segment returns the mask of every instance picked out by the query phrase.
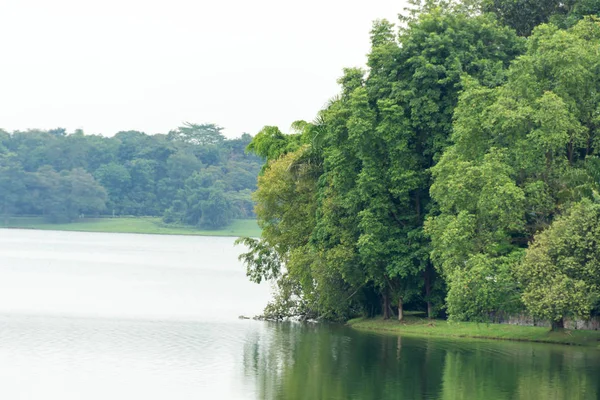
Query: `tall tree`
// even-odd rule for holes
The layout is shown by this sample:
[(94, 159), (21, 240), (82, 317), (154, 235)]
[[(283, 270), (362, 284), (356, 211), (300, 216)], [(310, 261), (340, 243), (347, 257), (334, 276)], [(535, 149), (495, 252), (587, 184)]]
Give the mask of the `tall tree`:
[[(277, 203), (271, 203), (267, 197), (257, 197), (259, 222), (264, 225), (263, 242), (253, 248), (258, 252), (269, 250), (286, 265), (288, 282), (320, 315), (339, 319), (357, 312), (371, 313), (380, 306), (386, 318), (392, 309), (398, 310), (401, 319), (404, 302), (426, 299), (428, 312), (433, 313), (435, 271), (429, 261), (428, 241), (421, 227), (430, 207), (428, 169), (438, 160), (447, 145), (452, 123), (452, 114), (463, 86), (461, 76), (469, 73), (483, 85), (492, 87), (504, 82), (506, 66), (523, 50), (523, 42), (508, 28), (498, 26), (490, 15), (474, 16), (461, 7), (447, 7), (443, 2), (428, 2), (420, 11), (404, 21), (406, 25), (397, 37), (392, 24), (385, 21), (376, 22), (371, 33), (372, 49), (368, 61), (369, 70), (346, 69), (340, 81), (341, 94), (330, 102), (313, 123), (296, 123), (299, 134), (286, 137), (277, 128), (267, 127), (256, 136), (248, 149), (269, 160), (263, 176), (276, 167), (279, 173), (268, 181), (259, 180), (258, 194), (270, 187)], [(300, 165), (315, 168), (300, 181), (294, 173)], [(298, 182), (309, 182), (314, 193), (296, 193)], [(304, 207), (311, 214), (298, 216), (298, 199), (305, 199)], [(261, 259), (249, 254), (243, 258), (251, 264)], [(268, 210), (279, 210), (277, 216), (261, 213), (262, 207)], [(285, 169), (279, 170), (284, 160), (289, 160)], [(289, 162), (291, 156), (297, 157), (293, 163)]]
[[(432, 255), (438, 267), (444, 274), (449, 285), (448, 308), (451, 315), (459, 319), (487, 318), (498, 310), (509, 310), (519, 298), (514, 270), (524, 254), (523, 250), (536, 233), (550, 224), (559, 210), (593, 193), (598, 184), (598, 163), (600, 64), (597, 56), (600, 46), (600, 23), (587, 18), (566, 32), (548, 24), (537, 27), (528, 41), (528, 52), (514, 62), (508, 74), (508, 82), (501, 87), (490, 89), (468, 79), (456, 112), (452, 145), (433, 169), (434, 182), (430, 191), (439, 209), (439, 214), (430, 220), (428, 230), (432, 238)], [(489, 299), (484, 307), (479, 298)]]

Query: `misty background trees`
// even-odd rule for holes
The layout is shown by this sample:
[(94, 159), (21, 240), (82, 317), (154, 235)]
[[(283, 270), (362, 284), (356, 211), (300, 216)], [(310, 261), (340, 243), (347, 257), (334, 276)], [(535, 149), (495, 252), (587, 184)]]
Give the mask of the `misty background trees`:
[(0, 130), (0, 213), (4, 219), (17, 215), (43, 216), (50, 222), (68, 222), (84, 216), (162, 216), (165, 222), (192, 225), (210, 229), (224, 227), (234, 218), (254, 218), (251, 192), (256, 188), (256, 177), (263, 163), (258, 157), (244, 153), (252, 138), (248, 133), (234, 139), (227, 139), (222, 133), (222, 128), (214, 124), (186, 124), (166, 134), (149, 135), (135, 131), (122, 131), (111, 137), (96, 135), (86, 135), (80, 130), (70, 133), (60, 128), (46, 131), (35, 130), (8, 132)]

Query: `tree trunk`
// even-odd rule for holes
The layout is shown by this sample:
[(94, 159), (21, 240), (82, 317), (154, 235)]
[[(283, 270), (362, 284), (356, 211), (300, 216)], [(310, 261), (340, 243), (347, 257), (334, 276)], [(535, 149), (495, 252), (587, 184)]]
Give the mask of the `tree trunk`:
[(572, 165), (573, 159), (574, 145), (572, 140), (569, 144), (568, 149), (568, 155), (569, 165)]
[(556, 321), (552, 321), (552, 330), (557, 331), (555, 330), (564, 329), (564, 318), (559, 319), (561, 320)]
[(433, 317), (433, 311), (432, 304), (430, 300), (431, 288), (431, 276), (430, 265), (428, 264), (424, 272), (425, 293), (425, 297), (427, 300), (427, 314), (429, 320)]
[(383, 307), (382, 305), (383, 311), (383, 319), (385, 320), (389, 319), (389, 298), (387, 293), (384, 293), (383, 296)]
[(402, 297), (399, 297), (398, 304), (398, 320), (400, 323), (403, 319), (403, 301)]

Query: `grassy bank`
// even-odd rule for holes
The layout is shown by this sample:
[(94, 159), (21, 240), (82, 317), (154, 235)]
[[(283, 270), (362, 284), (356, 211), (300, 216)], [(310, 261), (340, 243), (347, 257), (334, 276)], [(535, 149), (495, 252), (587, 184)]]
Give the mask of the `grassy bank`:
[(164, 224), (160, 218), (141, 217), (123, 218), (96, 218), (82, 219), (72, 223), (56, 224), (49, 223), (39, 217), (15, 217), (5, 221), (0, 221), (0, 228), (17, 228), (47, 230), (126, 233), (185, 235), (220, 236), (231, 236), (235, 237), (244, 236), (256, 237), (260, 236), (260, 229), (255, 220), (235, 220), (227, 227), (216, 230), (201, 230), (193, 227)]
[(501, 324), (485, 324), (469, 322), (452, 323), (444, 320), (429, 320), (409, 315), (401, 324), (396, 320), (370, 319), (360, 318), (348, 321), (348, 325), (356, 329), (405, 335), (470, 338), (509, 340), (575, 345), (592, 346), (600, 349), (600, 331), (574, 330), (552, 331), (548, 328), (521, 326)]

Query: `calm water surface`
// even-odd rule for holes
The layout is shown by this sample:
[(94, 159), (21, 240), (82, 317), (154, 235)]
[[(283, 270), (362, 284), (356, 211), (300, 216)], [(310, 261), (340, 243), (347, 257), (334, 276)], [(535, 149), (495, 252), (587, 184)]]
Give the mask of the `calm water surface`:
[(239, 314), (252, 315), (259, 313), (271, 294), (268, 286), (249, 283), (236, 255), (242, 250), (233, 246), (232, 238), (223, 238), (0, 230), (0, 398), (17, 399), (439, 399), (600, 399), (600, 351), (571, 347), (485, 341), (459, 341), (420, 339), (359, 333), (339, 326), (319, 325), (275, 324), (236, 319)]

